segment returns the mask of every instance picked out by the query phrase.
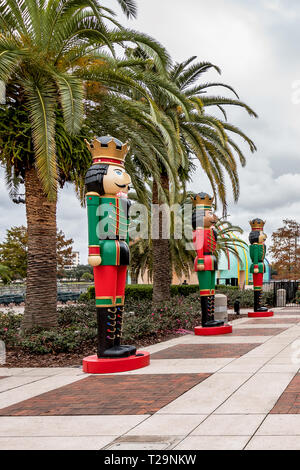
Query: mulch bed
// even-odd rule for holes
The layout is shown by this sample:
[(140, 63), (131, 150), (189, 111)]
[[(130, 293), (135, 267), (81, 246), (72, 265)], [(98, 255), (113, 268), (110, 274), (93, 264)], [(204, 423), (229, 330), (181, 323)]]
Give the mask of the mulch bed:
[[(40, 354), (42, 355), (27, 353), (21, 350), (6, 350), (6, 364), (0, 364), (0, 367), (16, 368), (52, 367), (65, 367), (80, 366), (82, 363), (82, 359), (87, 356), (96, 354), (95, 348), (91, 349), (90, 348), (78, 353)], [(184, 335), (182, 333), (181, 334), (161, 335), (141, 340), (135, 344), (138, 349), (179, 337)], [(238, 315), (234, 314), (228, 314), (228, 321), (232, 321), (247, 316), (242, 314)]]
[[(48, 354), (34, 354), (25, 352), (21, 350), (6, 350), (6, 363), (1, 365), (0, 367), (19, 367), (24, 368), (28, 367), (32, 368), (37, 367), (59, 367), (78, 366), (82, 364), (82, 359), (87, 356), (96, 354), (96, 348), (90, 348), (78, 353), (70, 353)], [(161, 335), (154, 338), (149, 338), (134, 344), (138, 349), (142, 348), (178, 337), (183, 336), (182, 334), (174, 334), (165, 336)]]

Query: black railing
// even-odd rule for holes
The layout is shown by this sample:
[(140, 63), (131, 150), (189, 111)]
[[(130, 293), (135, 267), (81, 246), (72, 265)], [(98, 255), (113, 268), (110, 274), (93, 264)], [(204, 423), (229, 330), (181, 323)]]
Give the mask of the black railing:
[(286, 306), (300, 307), (300, 281), (283, 281), (272, 281), (268, 283), (264, 283), (264, 291), (270, 293), (270, 298), (272, 298), (273, 307), (277, 307), (278, 290), (284, 289), (286, 292)]

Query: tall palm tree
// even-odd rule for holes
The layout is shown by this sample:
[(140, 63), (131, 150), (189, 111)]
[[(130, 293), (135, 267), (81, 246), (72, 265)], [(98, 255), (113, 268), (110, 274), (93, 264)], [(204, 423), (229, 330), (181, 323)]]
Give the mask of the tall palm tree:
[[(98, 61), (107, 80), (115, 80), (137, 87), (131, 75), (126, 76), (126, 70), (119, 72), (109, 66), (108, 50), (113, 61), (115, 56), (114, 45), (131, 42), (152, 52), (157, 67), (164, 67), (168, 60), (164, 50), (154, 40), (139, 33), (123, 29), (115, 19), (113, 11), (102, 6), (98, 1), (86, 0), (0, 0), (0, 79), (6, 84), (7, 107), (14, 112), (25, 113), (28, 118), (32, 147), (23, 152), (18, 149), (6, 149), (9, 182), (15, 184), (19, 176), (23, 178), (25, 185), (26, 211), (28, 231), (28, 264), (25, 313), (23, 325), (25, 329), (36, 325), (47, 327), (55, 325), (57, 320), (56, 307), (57, 290), (56, 281), (56, 207), (58, 183), (63, 184), (67, 177), (66, 172), (74, 173), (73, 162), (58, 161), (58, 146), (61, 142), (58, 129), (60, 119), (63, 123), (63, 133), (72, 136), (80, 132), (84, 112), (84, 80), (79, 73), (85, 67)], [(136, 15), (136, 3), (132, 0), (117, 0), (128, 18)], [(114, 27), (110, 31), (107, 23)]]
[[(226, 190), (224, 172), (229, 175), (235, 202), (239, 195), (239, 185), (236, 156), (243, 166), (246, 161), (244, 154), (233, 138), (231, 134), (241, 137), (249, 146), (251, 153), (256, 150), (255, 144), (237, 127), (227, 122), (225, 105), (239, 106), (246, 110), (250, 116), (256, 116), (255, 112), (247, 105), (241, 102), (232, 87), (222, 83), (204, 83), (199, 80), (203, 73), (213, 68), (220, 72), (218, 67), (208, 62), (193, 63), (196, 57), (192, 57), (181, 63), (169, 64), (163, 73), (179, 91), (185, 104), (185, 110), (170, 96), (163, 95), (157, 87), (150, 87), (151, 96), (160, 114), (178, 136), (180, 143), (166, 155), (170, 165), (166, 165), (159, 157), (160, 171), (160, 185), (157, 184), (157, 179), (153, 180), (152, 195), (153, 208), (159, 206), (167, 199), (169, 204), (173, 204), (180, 193), (177, 188), (170, 179), (170, 167), (179, 175), (183, 190), (190, 175), (190, 171), (193, 160), (197, 159), (210, 182), (214, 194), (226, 209)], [(152, 240), (153, 260), (153, 302), (159, 302), (169, 297), (171, 278), (171, 270), (170, 241), (162, 238), (162, 220), (160, 219), (160, 235), (158, 239)], [(229, 90), (235, 94), (234, 99), (224, 97), (205, 95), (210, 87), (222, 87)], [(129, 51), (129, 56), (133, 58), (146, 58), (145, 52), (138, 49)], [(222, 114), (223, 120), (213, 114), (208, 114), (207, 109), (214, 105)], [(154, 63), (151, 72), (161, 74)], [(140, 96), (136, 92), (134, 98), (139, 100)], [(145, 102), (145, 108), (149, 103)]]
[[(148, 240), (138, 238), (131, 243), (131, 264), (130, 266), (131, 280), (137, 281), (140, 276), (151, 282), (153, 278), (153, 242), (151, 238)], [(218, 235), (217, 240), (216, 255), (218, 259), (222, 252), (228, 260), (231, 255), (241, 261), (238, 250), (239, 247), (243, 248), (247, 247), (247, 243), (235, 234), (242, 234), (243, 230), (239, 226), (231, 224), (228, 220), (221, 218), (217, 222), (215, 226)], [(172, 269), (172, 277), (174, 273), (179, 279), (183, 277), (189, 278), (194, 269), (194, 261), (196, 254), (193, 249), (187, 249), (190, 245), (187, 237), (184, 233), (181, 239), (176, 239), (171, 236), (170, 241), (170, 253)], [(192, 234), (192, 224), (189, 228)]]

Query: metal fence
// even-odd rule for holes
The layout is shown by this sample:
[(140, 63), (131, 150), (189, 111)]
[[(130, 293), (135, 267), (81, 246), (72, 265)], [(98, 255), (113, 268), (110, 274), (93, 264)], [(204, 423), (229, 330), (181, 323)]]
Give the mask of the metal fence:
[[(80, 294), (86, 292), (89, 287), (94, 284), (90, 283), (60, 283), (60, 281), (57, 285), (57, 300), (62, 302), (73, 301), (77, 300), (79, 298)], [(19, 304), (25, 301), (26, 288), (25, 285), (10, 285), (6, 286), (0, 286), (0, 305)]]
[[(283, 298), (285, 298), (285, 306), (291, 306), (296, 308), (300, 308), (300, 281), (273, 281), (268, 283), (264, 283), (263, 290), (270, 293), (270, 299), (272, 299), (272, 303), (273, 307), (282, 306)], [(284, 294), (283, 289), (285, 292)]]

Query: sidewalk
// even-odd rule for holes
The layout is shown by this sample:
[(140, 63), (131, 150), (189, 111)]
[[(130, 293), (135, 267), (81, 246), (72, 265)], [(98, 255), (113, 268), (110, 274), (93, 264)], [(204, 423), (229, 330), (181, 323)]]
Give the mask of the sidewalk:
[(262, 319), (242, 318), (233, 322), (233, 334), (211, 337), (188, 335), (148, 347), (151, 357), (151, 366), (139, 370), (112, 375), (91, 375), (82, 373), (80, 364), (75, 368), (42, 368), (10, 369), (0, 368), (0, 449), (50, 449), (171, 450), (205, 450), (275, 449), (284, 450), (300, 448), (300, 309), (276, 309), (274, 317)]

